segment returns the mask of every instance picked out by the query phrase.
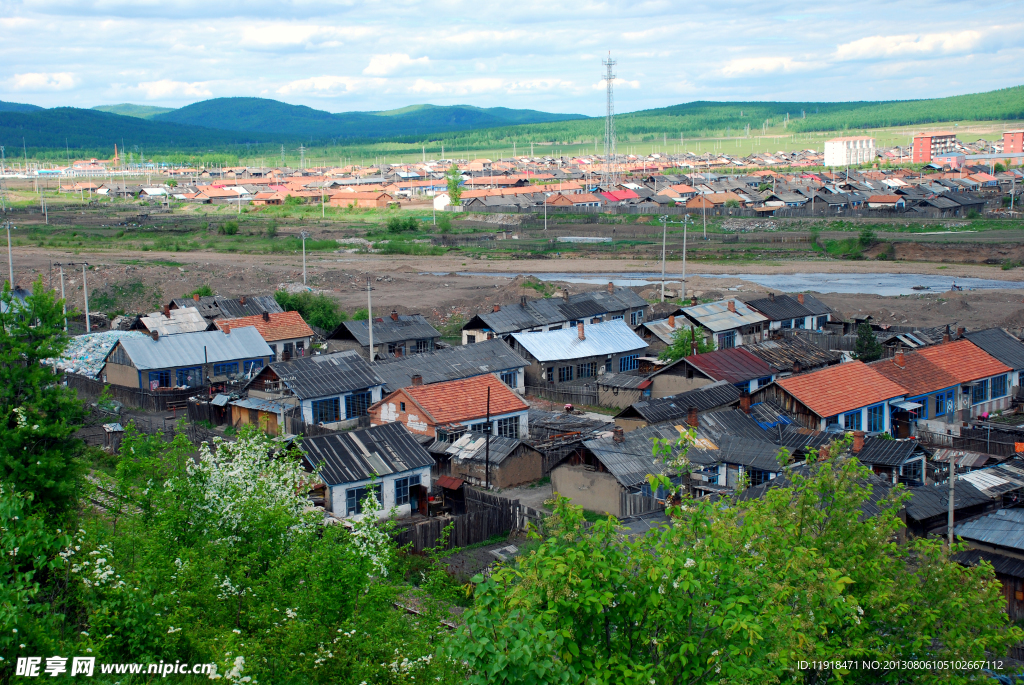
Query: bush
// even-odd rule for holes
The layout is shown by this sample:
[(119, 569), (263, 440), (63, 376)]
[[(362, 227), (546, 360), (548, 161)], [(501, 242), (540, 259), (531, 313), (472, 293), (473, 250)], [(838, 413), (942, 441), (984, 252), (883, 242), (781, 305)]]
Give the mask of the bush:
[(279, 289), (274, 295), (277, 302), (285, 311), (297, 311), (307, 323), (326, 331), (331, 331), (347, 318), (346, 314), (340, 310), (337, 302), (332, 298), (324, 294), (314, 294), (310, 292), (289, 293)]
[(273, 238), (277, 235), (278, 227), (276, 223), (271, 223), (266, 229), (266, 234), (268, 238)]
[(291, 196), (290, 194), (286, 196), (284, 201), (284, 205), (289, 206), (296, 206), (304, 204), (303, 199), (300, 197)]
[(218, 234), (229, 235), (235, 235), (238, 233), (239, 225), (237, 221), (232, 220), (225, 223), (221, 225), (218, 229)]
[(205, 284), (200, 286), (191, 292), (185, 293), (184, 297), (190, 298), (197, 295), (200, 297), (212, 297), (216, 295), (209, 284)]
[(448, 234), (452, 232), (452, 223), (451, 218), (447, 213), (443, 213), (436, 219), (436, 231), (442, 234)]
[(980, 213), (976, 209), (972, 209), (967, 212), (966, 218), (971, 220), (975, 220), (981, 217)]
[(738, 200), (733, 199), (729, 199), (724, 203), (726, 208), (739, 208), (740, 204)]
[(869, 227), (865, 227), (860, 231), (858, 240), (860, 245), (863, 247), (868, 247), (874, 243), (876, 237), (874, 231)]
[(387, 219), (386, 224), (387, 232), (396, 233), (412, 231), (417, 231), (419, 228), (419, 222), (415, 217), (411, 216), (404, 217), (398, 216), (392, 216)]

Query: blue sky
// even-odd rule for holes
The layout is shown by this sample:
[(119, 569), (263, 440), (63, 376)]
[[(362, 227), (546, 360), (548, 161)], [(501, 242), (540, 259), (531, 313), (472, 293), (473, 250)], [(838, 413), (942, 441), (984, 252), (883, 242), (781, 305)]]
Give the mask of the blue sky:
[(0, 8), (0, 100), (81, 107), (126, 102), (176, 107), (215, 96), (260, 96), (332, 111), (388, 109), (418, 103), (502, 106), (595, 115), (604, 113), (601, 59), (610, 51), (617, 61), (616, 110), (623, 112), (700, 100), (845, 100), (937, 97), (1024, 84), (1024, 25), (1019, 1), (986, 3), (958, 0), (857, 0), (841, 3), (670, 2), (657, 0), (609, 3), (590, 0), (522, 0), (517, 3), (389, 0), (213, 0), (5, 0)]

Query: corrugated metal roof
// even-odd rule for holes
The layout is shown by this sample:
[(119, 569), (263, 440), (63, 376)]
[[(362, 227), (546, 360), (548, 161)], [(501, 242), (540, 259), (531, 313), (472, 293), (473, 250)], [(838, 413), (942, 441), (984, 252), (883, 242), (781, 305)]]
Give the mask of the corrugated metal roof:
[(971, 549), (960, 552), (952, 556), (952, 560), (965, 566), (976, 566), (982, 560), (988, 561), (993, 567), (995, 573), (1016, 578), (1024, 578), (1024, 560), (1007, 556), (984, 550)]
[[(948, 514), (949, 490), (948, 484), (917, 486), (909, 489), (910, 497), (905, 506), (909, 517), (917, 521), (921, 521), (936, 516)], [(957, 480), (954, 490), (954, 510), (976, 506), (990, 504), (992, 500), (968, 481)]]
[(283, 404), (266, 399), (253, 397), (250, 397), (230, 402), (231, 406), (236, 406), (247, 409), (253, 409), (278, 414), (284, 413), (286, 408)]
[(421, 375), (425, 384), (465, 378), (486, 373), (492, 373), (527, 367), (529, 363), (513, 350), (501, 339), (495, 338), (474, 344), (458, 346), (422, 354), (388, 358), (375, 361), (370, 365), (376, 374), (385, 380), (387, 391), (391, 391), (412, 385), (412, 375)]
[(336, 485), (365, 480), (375, 475), (379, 477), (396, 474), (434, 465), (434, 459), (401, 423), (395, 422), (360, 430), (323, 436), (308, 437), (299, 443), (308, 466), (312, 470), (318, 470), (326, 485)]
[(1005, 493), (1024, 488), (1024, 472), (1017, 463), (1007, 463), (973, 471), (960, 476), (960, 480), (966, 480), (990, 497), (995, 498)]
[(243, 298), (232, 299), (230, 298), (216, 297), (215, 301), (220, 312), (222, 318), (239, 318), (249, 316), (260, 315), (264, 312), (275, 313), (284, 311), (272, 296), (247, 296)]
[[(611, 437), (586, 440), (582, 443), (608, 470), (627, 489), (638, 487), (643, 484), (648, 474), (665, 474), (665, 465), (653, 458), (653, 439), (658, 438), (674, 441), (679, 438), (680, 432), (673, 426), (648, 426), (623, 434), (623, 442), (617, 442)], [(714, 451), (691, 448), (687, 455), (692, 463), (709, 465), (717, 462), (712, 455)]]
[(300, 399), (335, 396), (347, 392), (383, 385), (384, 381), (370, 366), (368, 361), (362, 357), (354, 349), (342, 352), (324, 355), (317, 355), (285, 361), (271, 363), (270, 367), (293, 393)]
[(642, 389), (648, 387), (651, 381), (647, 377), (627, 374), (623, 373), (606, 373), (598, 377), (597, 384), (599, 386), (628, 389)]
[(797, 298), (788, 295), (770, 296), (769, 297), (747, 300), (746, 304), (774, 321), (782, 321), (811, 316), (810, 310), (798, 302)]
[(733, 409), (724, 411), (706, 413), (699, 416), (699, 422), (700, 428), (715, 440), (719, 440), (724, 436), (729, 435), (766, 442), (773, 442), (770, 434), (760, 427), (756, 421), (739, 409)]
[(979, 331), (967, 333), (966, 337), (974, 344), (1004, 364), (1014, 369), (1024, 369), (1024, 344), (1019, 340), (1001, 328), (990, 328)]
[(619, 287), (610, 293), (605, 289), (571, 295), (567, 302), (561, 297), (528, 300), (524, 306), (517, 304), (503, 307), (497, 312), (487, 312), (476, 315), (463, 328), (472, 330), (481, 328), (486, 328), (500, 335), (516, 332), (539, 326), (547, 326), (602, 314), (611, 314), (648, 306), (647, 302), (631, 290)]
[(447, 443), (443, 441), (436, 441), (426, 449), (433, 454), (439, 453), (450, 455), (454, 460), (484, 463), (488, 456), (489, 449), (489, 460), (492, 465), (498, 465), (515, 452), (522, 442), (517, 439), (491, 435), (489, 448), (487, 444), (487, 437), (484, 433), (474, 432), (468, 432), (453, 443)]
[[(396, 321), (389, 317), (373, 321), (373, 335), (374, 345), (411, 340), (441, 338), (440, 333), (420, 314), (413, 315), (400, 315)], [(369, 346), (369, 326), (366, 320), (344, 322), (328, 336), (332, 339), (354, 339), (364, 346)]]
[(685, 317), (674, 317), (674, 327), (669, 325), (669, 318), (645, 322), (639, 326), (649, 331), (660, 340), (670, 346), (674, 341), (674, 335), (676, 331), (689, 327), (690, 323)]
[[(727, 331), (745, 326), (768, 322), (768, 318), (754, 310), (738, 299), (732, 299), (697, 305), (683, 308), (681, 311), (698, 323), (713, 332)], [(735, 312), (729, 311), (728, 302), (735, 302)]]
[(572, 433), (578, 433), (583, 437), (587, 437), (596, 432), (610, 431), (614, 429), (613, 423), (588, 418), (584, 416), (560, 412), (551, 412), (540, 409), (530, 408), (528, 412), (528, 422), (530, 433), (529, 442), (534, 443), (548, 440), (554, 436), (562, 436)]
[(245, 327), (228, 334), (218, 331), (210, 331), (161, 336), (156, 341), (149, 337), (137, 338), (122, 338), (119, 343), (138, 370), (161, 369), (201, 365), (207, 361), (211, 364), (239, 360), (272, 357), (272, 351), (254, 327)]
[(791, 337), (765, 341), (742, 347), (764, 361), (778, 372), (795, 372), (795, 365), (799, 363), (800, 370), (807, 371), (823, 366), (838, 364), (842, 358), (841, 353), (827, 350), (812, 344), (798, 337)]
[(613, 418), (640, 418), (652, 424), (669, 421), (678, 421), (686, 418), (690, 407), (695, 407), (699, 411), (705, 411), (729, 405), (739, 400), (740, 390), (735, 386), (725, 381), (719, 381), (700, 388), (671, 396), (633, 403)]
[(1001, 509), (993, 513), (955, 526), (954, 531), (955, 535), (965, 539), (1018, 550), (1024, 551), (1024, 509)]
[(952, 459), (958, 467), (964, 467), (979, 468), (985, 465), (989, 461), (999, 461), (1001, 457), (983, 453), (961, 450), (957, 450), (945, 448), (935, 450), (931, 457), (934, 462), (947, 463)]
[(513, 333), (512, 338), (524, 349), (540, 362), (567, 360), (640, 351), (647, 349), (647, 343), (633, 332), (623, 320), (614, 320), (595, 324), (584, 324), (584, 340), (579, 340), (577, 328), (531, 333)]
[(900, 466), (920, 448), (920, 444), (914, 440), (895, 440), (869, 436), (865, 438), (863, 447), (860, 452), (853, 454), (859, 461), (865, 464), (889, 466)]
[(155, 312), (139, 318), (140, 322), (145, 326), (148, 331), (157, 331), (161, 336), (204, 331), (209, 327), (209, 323), (196, 308), (179, 309), (169, 310), (170, 317), (165, 317), (162, 312)]
[(714, 453), (717, 460), (722, 463), (731, 464), (736, 464), (751, 468), (772, 472), (780, 472), (782, 468), (777, 457), (781, 447), (770, 442), (729, 435), (722, 435), (718, 442), (718, 451)]
[[(860, 505), (861, 514), (858, 520), (863, 521), (879, 514), (881, 510), (879, 503), (888, 497), (892, 488), (891, 483), (873, 474), (869, 474), (865, 479), (858, 481), (858, 485), (870, 488), (868, 496)], [(799, 473), (805, 478), (810, 477), (821, 464), (811, 463), (792, 467), (782, 475), (757, 486), (749, 487), (740, 494), (739, 499), (745, 500), (763, 497), (769, 488), (792, 487), (791, 473)]]
[(773, 375), (772, 369), (765, 361), (748, 351), (743, 347), (737, 347), (693, 355), (682, 358), (679, 363), (692, 365), (714, 381), (725, 381), (735, 384)]

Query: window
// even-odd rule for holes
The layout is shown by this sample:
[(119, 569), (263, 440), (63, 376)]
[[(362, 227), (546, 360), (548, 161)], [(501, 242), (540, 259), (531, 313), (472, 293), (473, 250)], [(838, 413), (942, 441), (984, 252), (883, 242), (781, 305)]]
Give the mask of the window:
[(472, 344), (476, 343), (476, 336), (474, 335), (468, 335), (466, 336), (467, 340), (467, 344)]
[(314, 424), (327, 423), (332, 423), (340, 420), (340, 399), (336, 397), (334, 398), (312, 401), (312, 416)]
[(839, 416), (835, 415), (827, 418), (826, 421), (826, 429), (831, 426), (839, 426)]
[(497, 435), (501, 437), (513, 438), (518, 439), (519, 435), (519, 417), (508, 417), (508, 418), (497, 419)]
[(800, 318), (795, 320), (797, 329), (804, 329), (805, 327), (806, 322), (806, 318)]
[(612, 369), (612, 360), (610, 358), (606, 359), (606, 360), (604, 365), (606, 374), (607, 373), (611, 373)]
[(396, 506), (410, 503), (409, 491), (411, 486), (416, 486), (420, 485), (421, 476), (417, 475), (396, 479), (395, 482), (395, 502)]
[(988, 398), (988, 379), (978, 382), (973, 386), (971, 392), (972, 404), (977, 404), (986, 401)]
[(573, 380), (574, 366), (566, 366), (564, 367), (559, 367), (558, 372), (558, 378), (560, 383), (568, 382)]
[(171, 372), (164, 369), (164, 371), (149, 372), (149, 386), (151, 391), (161, 387), (171, 387)]
[(611, 317), (611, 320), (623, 320), (625, 316), (621, 315), (616, 315)]
[(991, 398), (994, 399), (1005, 396), (1008, 392), (1007, 387), (1007, 379), (1006, 374), (991, 378)]
[(176, 370), (176, 386), (183, 387), (193, 387), (202, 385), (203, 381), (202, 368), (197, 368), (180, 369)]
[(729, 331), (719, 335), (719, 349), (730, 349), (736, 346), (736, 331)]
[(238, 372), (238, 362), (232, 362), (228, 363), (215, 364), (213, 367), (213, 375), (218, 376), (222, 375), (237, 374)]
[(254, 360), (248, 360), (243, 362), (243, 366), (244, 372), (248, 373), (254, 369), (262, 369), (264, 365), (264, 361), (261, 359), (256, 359)]
[(547, 380), (550, 382), (554, 382), (554, 367), (548, 367), (547, 370)]
[(406, 410), (406, 406), (405, 402), (400, 402), (400, 410), (401, 412), (405, 412)]
[(757, 379), (757, 388), (760, 388), (770, 384), (771, 382), (771, 376), (767, 377), (762, 377)]
[(596, 362), (590, 362), (588, 363), (582, 363), (577, 366), (577, 378), (590, 378), (596, 376)]
[(867, 412), (868, 416), (868, 431), (875, 432), (881, 432), (885, 431), (885, 404), (880, 404), (868, 408)]
[(269, 347), (272, 353), (272, 357), (273, 356), (275, 360), (277, 357), (277, 345), (275, 344), (268, 344)]
[(345, 411), (347, 419), (365, 416), (368, 414), (368, 408), (372, 403), (372, 396), (370, 392), (360, 392), (350, 394), (345, 397)]
[(861, 430), (862, 424), (862, 413), (859, 409), (855, 411), (846, 413), (843, 417), (843, 422), (845, 430)]
[(785, 329), (789, 329), (793, 327), (793, 323), (792, 320), (785, 320), (781, 322), (781, 328)]
[(953, 398), (953, 393), (940, 393), (935, 394), (934, 412), (934, 416), (944, 416), (947, 410), (947, 395), (951, 401)]
[(601, 317), (593, 317), (590, 322), (591, 324), (595, 324), (603, 322)]
[(828, 321), (827, 315), (825, 316), (818, 316), (816, 322), (815, 327), (818, 329), (824, 329), (824, 328)]
[(284, 359), (291, 359), (294, 355), (294, 348), (293, 343), (289, 342), (285, 342), (283, 346), (283, 355)]
[(749, 479), (749, 486), (755, 486), (771, 481), (771, 472), (758, 469), (751, 468), (746, 470), (746, 474)]
[(631, 313), (631, 323), (634, 327), (643, 321), (644, 315), (643, 310), (639, 310)]
[(451, 443), (455, 442), (465, 434), (466, 430), (464, 427), (462, 430), (454, 429), (456, 430), (444, 430), (438, 429), (436, 432), (437, 440), (442, 442)]
[(488, 430), (488, 424), (485, 422), (478, 422), (480, 423), (470, 424), (467, 428), (469, 432), (485, 433), (492, 432)]
[(388, 353), (393, 356), (398, 357), (404, 355), (404, 345), (400, 343), (388, 343)]
[(416, 341), (415, 346), (415, 353), (420, 354), (430, 351), (431, 347), (431, 343), (430, 339), (421, 339)]
[(638, 354), (633, 354), (620, 357), (619, 362), (619, 371), (623, 372), (635, 370), (638, 368)]
[(1018, 373), (1018, 381), (1017, 383), (1018, 387), (1024, 387), (1024, 371), (1022, 371)]
[(518, 371), (516, 370), (502, 371), (500, 375), (500, 380), (505, 384), (511, 388), (517, 387), (518, 375)]
[(361, 514), (363, 502), (371, 491), (380, 506), (382, 504), (381, 489), (381, 484), (376, 484), (371, 488), (368, 486), (362, 486), (354, 488), (350, 488), (346, 490), (346, 515)]

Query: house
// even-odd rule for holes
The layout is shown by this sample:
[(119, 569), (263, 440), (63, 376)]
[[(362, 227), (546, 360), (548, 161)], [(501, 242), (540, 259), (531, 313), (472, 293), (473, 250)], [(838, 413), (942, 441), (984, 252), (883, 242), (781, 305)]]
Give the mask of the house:
[(354, 320), (342, 322), (335, 330), (328, 335), (328, 347), (331, 351), (342, 350), (355, 350), (367, 359), (374, 360), (389, 357), (398, 357), (434, 351), (441, 335), (421, 314), (399, 315), (394, 309), (388, 318), (374, 318), (372, 326), (373, 354), (371, 358), (370, 343), (371, 333), (370, 322), (363, 320)]
[(766, 339), (769, 319), (739, 300), (731, 299), (702, 304), (695, 304), (681, 309), (675, 313), (677, 317), (681, 314), (692, 323), (707, 330), (716, 349), (726, 349), (756, 342)]
[(466, 432), (453, 442), (448, 442), (447, 437), (437, 440), (427, 448), (434, 458), (439, 472), (472, 484), (483, 487), (511, 488), (538, 480), (543, 476), (543, 456), (520, 439), (497, 436), (489, 436), (480, 432)]
[(146, 316), (140, 316), (132, 325), (132, 330), (138, 330), (148, 333), (156, 333), (163, 336), (185, 333), (191, 333), (205, 331), (210, 329), (210, 323), (195, 309), (176, 309), (172, 310), (166, 305), (161, 312), (155, 312)]
[(872, 195), (868, 197), (867, 202), (869, 208), (874, 209), (903, 210), (906, 206), (905, 199), (899, 195), (890, 194), (886, 195)]
[(359, 208), (386, 208), (390, 202), (394, 202), (394, 197), (386, 192), (380, 191), (356, 191), (352, 192), (338, 191), (333, 191), (329, 193), (329, 204), (333, 207), (347, 207), (351, 206)]
[(309, 353), (314, 333), (298, 312), (294, 311), (273, 313), (265, 311), (260, 315), (229, 319), (218, 319), (214, 323), (218, 329), (228, 332), (236, 328), (251, 326), (256, 328), (274, 353), (276, 360), (288, 360), (294, 357), (302, 357)]
[[(285, 421), (285, 415), (294, 405), (284, 402), (276, 401), (259, 397), (247, 397), (242, 399), (231, 401), (227, 403), (230, 408), (230, 419), (231, 425), (237, 428), (247, 425), (253, 425), (269, 435), (283, 435), (287, 433)], [(217, 396), (226, 399), (226, 395)]]
[(363, 501), (372, 493), (381, 507), (378, 515), (382, 518), (390, 517), (392, 510), (400, 517), (425, 510), (430, 490), (430, 469), (435, 461), (416, 438), (401, 423), (391, 423), (359, 430), (305, 438), (299, 445), (304, 455), (304, 465), (325, 484), (325, 508), (339, 518), (359, 517), (363, 512)]
[(404, 423), (412, 433), (453, 441), (467, 431), (482, 431), (487, 428), (488, 396), (490, 403), (490, 432), (494, 435), (519, 439), (528, 436), (528, 405), (493, 373), (468, 378), (425, 385), (414, 385), (393, 391), (369, 408), (371, 425), (397, 422)]
[(492, 311), (474, 316), (462, 328), (462, 344), (475, 343), (498, 336), (507, 340), (512, 333), (523, 332), (540, 332), (575, 327), (579, 322), (592, 323), (622, 319), (634, 327), (647, 318), (650, 306), (644, 299), (628, 288), (616, 287), (609, 282), (605, 289), (570, 295), (565, 289), (560, 297), (529, 300), (524, 295), (518, 304), (503, 307), (497, 304), (493, 305)]
[(831, 319), (832, 309), (813, 296), (802, 293), (798, 293), (795, 297), (784, 295), (777, 296), (773, 293), (769, 293), (769, 297), (746, 301), (747, 306), (752, 308), (769, 318), (768, 330), (799, 329), (822, 330)]
[(598, 405), (605, 407), (616, 407), (621, 409), (651, 397), (651, 380), (643, 376), (623, 373), (605, 373), (597, 378)]
[(511, 345), (529, 364), (524, 371), (529, 385), (550, 387), (591, 384), (596, 382), (598, 376), (607, 373), (625, 373), (637, 370), (639, 356), (646, 348), (646, 344), (622, 319), (587, 325), (580, 321), (574, 328), (539, 332), (520, 332), (511, 334)]
[(1010, 395), (1012, 368), (987, 353), (967, 338), (919, 349), (914, 353), (921, 355), (954, 377), (960, 385), (962, 392), (952, 398), (954, 410), (963, 411), (962, 420), (975, 418), (1008, 408), (1011, 400)]
[(988, 354), (1012, 369), (1010, 383), (1013, 388), (1024, 388), (1024, 343), (1001, 328), (990, 328), (968, 333), (964, 336), (972, 343), (983, 350)]
[[(933, 535), (946, 536), (948, 529), (948, 517), (949, 487), (947, 483), (940, 483), (909, 488), (910, 498), (905, 505), (907, 529), (913, 534), (920, 537)], [(961, 522), (993, 510), (994, 502), (967, 480), (959, 480), (955, 483), (954, 494), (954, 521)]]
[(825, 430), (834, 425), (837, 430), (856, 431), (867, 431), (875, 434), (891, 431), (891, 412), (896, 402), (902, 401), (907, 392), (904, 388), (862, 362), (854, 361), (812, 372), (780, 379), (756, 391), (753, 396), (753, 402), (770, 400), (797, 419), (801, 425), (817, 430)]
[(1000, 509), (986, 515), (954, 525), (954, 533), (969, 545), (970, 549), (954, 556), (954, 560), (965, 565), (976, 565), (983, 559), (992, 565), (1007, 601), (1007, 611), (1011, 620), (1018, 621), (1024, 617), (1024, 508)]
[(614, 417), (615, 426), (627, 432), (651, 425), (676, 422), (685, 422), (695, 426), (701, 412), (712, 412), (730, 408), (740, 403), (742, 394), (737, 387), (726, 381), (719, 381), (699, 388), (671, 396), (637, 402), (625, 408)]
[(521, 394), (525, 392), (525, 367), (530, 364), (500, 339), (492, 339), (473, 345), (465, 345), (441, 349), (417, 355), (402, 357), (390, 357), (373, 361), (371, 365), (376, 373), (385, 380), (385, 391), (388, 392), (413, 385), (416, 378), (418, 383), (427, 384), (472, 377), (494, 372), (506, 385)]
[(351, 350), (330, 354), (316, 355), (284, 361), (274, 362), (257, 374), (249, 386), (249, 396), (298, 405), (300, 418), (306, 424), (343, 428), (355, 425), (360, 418), (368, 415), (368, 407), (382, 398), (384, 382), (357, 352)]
[(212, 376), (232, 376), (248, 373), (269, 363), (273, 353), (254, 327), (246, 327), (229, 334), (219, 331), (210, 331), (161, 336), (155, 331), (151, 337), (137, 338), (121, 338), (105, 358), (100, 376), (105, 383), (128, 387), (153, 390), (188, 387), (203, 387)]
[(907, 396), (893, 416), (894, 437), (903, 438), (918, 434), (916, 428), (920, 427), (932, 432), (945, 433), (948, 423), (954, 421), (954, 409), (959, 401), (960, 384), (956, 376), (943, 369), (918, 352), (897, 352), (892, 358), (879, 360), (868, 364), (871, 368), (895, 382), (905, 389)]
[(773, 370), (777, 378), (787, 377), (791, 375), (815, 370), (841, 363), (842, 353), (824, 349), (795, 336), (759, 342), (742, 348), (766, 362)]
[(659, 353), (674, 343), (676, 331), (693, 326), (684, 316), (677, 317), (671, 313), (667, 318), (642, 322), (634, 330), (648, 345), (649, 353)]
[(651, 397), (656, 398), (666, 397), (697, 388), (719, 381), (724, 381), (734, 385), (741, 390), (752, 392), (774, 380), (776, 374), (769, 364), (749, 351), (745, 347), (725, 349), (684, 357), (669, 364), (650, 375), (651, 385)]
[(876, 436), (865, 436), (863, 431), (854, 431), (853, 443), (850, 449), (851, 455), (870, 468), (874, 474), (883, 478), (895, 485), (901, 483), (911, 486), (923, 485), (925, 481), (925, 468), (927, 455), (917, 440), (903, 439), (892, 439)]
[(184, 309), (193, 308), (199, 311), (203, 317), (210, 321), (220, 318), (238, 318), (259, 315), (265, 312), (274, 313), (284, 312), (273, 296), (245, 296), (235, 299), (216, 296), (201, 297), (196, 295), (191, 298), (175, 298), (167, 305), (172, 312), (177, 309)]

